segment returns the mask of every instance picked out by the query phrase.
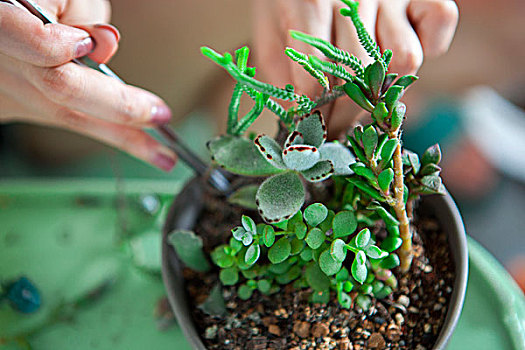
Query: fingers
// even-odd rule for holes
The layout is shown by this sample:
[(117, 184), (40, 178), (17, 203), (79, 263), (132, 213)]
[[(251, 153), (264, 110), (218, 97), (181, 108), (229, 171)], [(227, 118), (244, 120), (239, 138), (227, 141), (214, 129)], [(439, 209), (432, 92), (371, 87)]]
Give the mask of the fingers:
[(457, 26), (459, 14), (458, 8), (455, 2), (450, 0), (413, 0), (408, 4), (407, 13), (411, 23), (417, 33), (422, 46), (425, 57), (435, 57), (443, 54), (448, 50), (454, 35)]
[(107, 24), (98, 24), (94, 25), (83, 25), (78, 27), (88, 32), (94, 41), (95, 45), (94, 50), (87, 56), (97, 63), (106, 63), (116, 52), (118, 48), (118, 43), (120, 39), (120, 33), (114, 26)]
[(81, 25), (90, 25), (101, 23), (107, 23), (110, 21), (111, 13), (111, 8), (109, 0), (67, 0), (67, 6), (60, 12), (60, 22), (66, 24), (74, 26)]
[(33, 84), (42, 94), (55, 103), (86, 114), (120, 124), (128, 124), (138, 126), (148, 126), (168, 123), (171, 118), (171, 111), (163, 101), (154, 94), (138, 88), (124, 84), (95, 70), (72, 63), (68, 63), (61, 66), (52, 68), (30, 67), (24, 69), (25, 78)]
[(423, 51), (417, 35), (410, 23), (407, 16), (407, 12), (408, 0), (384, 0), (380, 2), (378, 11), (377, 28), (377, 39), (380, 46), (383, 50), (387, 48), (393, 51), (392, 61), (389, 70), (392, 72), (399, 73), (400, 75), (413, 74), (418, 70), (423, 61)]
[(25, 10), (17, 8), (12, 5), (0, 2), (0, 52), (9, 56), (37, 66), (46, 67), (56, 66), (70, 61), (75, 58), (81, 57), (86, 55), (92, 51), (94, 47), (94, 43), (87, 32), (83, 30), (60, 24), (49, 24), (45, 25), (37, 18)]

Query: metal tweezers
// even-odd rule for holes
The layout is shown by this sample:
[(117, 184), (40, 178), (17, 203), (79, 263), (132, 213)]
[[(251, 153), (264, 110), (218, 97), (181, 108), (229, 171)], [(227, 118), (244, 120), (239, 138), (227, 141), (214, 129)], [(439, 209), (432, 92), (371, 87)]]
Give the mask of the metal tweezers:
[[(216, 169), (209, 172), (209, 167), (204, 161), (182, 142), (173, 129), (167, 125), (154, 127), (154, 130), (163, 140), (168, 148), (175, 152), (181, 160), (189, 166), (200, 176), (209, 176), (208, 180), (212, 186), (222, 193), (228, 195), (231, 191), (231, 184), (222, 172)], [(32, 0), (0, 0), (0, 1), (8, 3), (20, 8), (28, 10), (32, 14), (41, 20), (44, 24), (57, 22)], [(87, 57), (74, 59), (73, 62), (80, 65), (95, 69), (123, 83), (125, 82), (107, 66), (104, 64), (98, 64)]]

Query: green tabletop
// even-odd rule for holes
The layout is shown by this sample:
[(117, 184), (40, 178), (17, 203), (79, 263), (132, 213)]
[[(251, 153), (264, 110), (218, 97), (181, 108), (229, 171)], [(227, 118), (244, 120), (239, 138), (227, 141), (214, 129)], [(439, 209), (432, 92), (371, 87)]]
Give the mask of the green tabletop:
[[(0, 281), (6, 281), (24, 275), (33, 281), (41, 291), (43, 303), (41, 309), (34, 314), (26, 315), (15, 312), (5, 302), (0, 305), (0, 347), (7, 349), (160, 349), (190, 349), (178, 327), (173, 326), (161, 331), (154, 315), (155, 304), (164, 294), (160, 273), (160, 228), (170, 201), (182, 185), (182, 181), (146, 180), (116, 182), (112, 180), (26, 181), (0, 181)], [(449, 349), (525, 349), (525, 302), (523, 296), (500, 265), (477, 243), (470, 239), (470, 276), (465, 307)]]

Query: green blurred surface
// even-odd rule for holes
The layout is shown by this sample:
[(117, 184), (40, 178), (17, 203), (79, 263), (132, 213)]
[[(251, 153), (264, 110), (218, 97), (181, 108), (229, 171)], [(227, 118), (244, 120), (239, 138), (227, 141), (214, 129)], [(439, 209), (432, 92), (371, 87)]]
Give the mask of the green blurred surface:
[[(11, 341), (3, 346), (7, 349), (23, 349), (28, 343), (35, 349), (189, 349), (178, 327), (174, 326), (164, 331), (158, 330), (153, 312), (156, 302), (164, 293), (159, 273), (160, 228), (169, 203), (182, 184), (182, 180), (174, 181), (123, 180), (120, 184), (113, 180), (39, 181), (34, 182), (7, 180), (0, 183), (0, 280), (7, 280), (22, 275), (29, 277), (42, 290), (43, 304), (42, 309), (32, 315), (22, 315), (11, 310), (5, 302), (0, 305), (0, 339), (22, 337), (27, 340), (27, 344)], [(525, 349), (525, 302), (523, 296), (500, 265), (476, 241), (470, 240), (470, 274), (465, 308), (448, 349)], [(146, 194), (156, 194), (162, 207), (153, 215), (144, 212), (141, 199)], [(109, 286), (97, 297), (88, 297), (93, 290), (104, 285)]]

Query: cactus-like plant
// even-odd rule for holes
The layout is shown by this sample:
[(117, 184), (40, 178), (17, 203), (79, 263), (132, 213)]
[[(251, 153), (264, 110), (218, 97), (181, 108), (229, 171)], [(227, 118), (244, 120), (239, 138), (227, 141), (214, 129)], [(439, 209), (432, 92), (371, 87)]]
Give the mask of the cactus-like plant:
[[(312, 301), (327, 302), (332, 289), (343, 307), (349, 308), (354, 302), (364, 308), (370, 303), (370, 296), (383, 299), (397, 287), (397, 281), (392, 269), (398, 267), (401, 272), (409, 271), (412, 259), (412, 243), (411, 210), (414, 201), (422, 194), (445, 192), (439, 174), (440, 149), (437, 145), (430, 147), (420, 158), (414, 153), (402, 148), (401, 129), (407, 107), (400, 101), (406, 89), (418, 78), (411, 75), (399, 77), (387, 71), (393, 53), (389, 49), (382, 52), (363, 26), (357, 11), (358, 3), (350, 0), (342, 0), (348, 7), (341, 10), (341, 14), (350, 18), (356, 28), (359, 40), (374, 62), (365, 67), (357, 58), (325, 41), (293, 30), (291, 36), (320, 50), (331, 61), (324, 61), (289, 48), (285, 52), (325, 88), (322, 96), (313, 100), (295, 93), (291, 85), (281, 88), (255, 80), (255, 68), (247, 66), (249, 49), (243, 48), (236, 51), (235, 58), (230, 54), (221, 55), (208, 48), (202, 48), (202, 53), (221, 66), (237, 81), (231, 100), (226, 134), (209, 142), (208, 146), (213, 161), (228, 171), (241, 176), (266, 177), (260, 185), (252, 184), (242, 187), (229, 197), (229, 202), (259, 211), (263, 224), (246, 215), (241, 218), (241, 226), (235, 227), (228, 243), (215, 248), (210, 258), (220, 269), (220, 280), (225, 285), (238, 285), (238, 295), (246, 300), (256, 290), (264, 294), (276, 293), (281, 285), (293, 283), (296, 288), (312, 288)], [(370, 114), (369, 124), (356, 127), (347, 137), (348, 143), (327, 142), (326, 125), (320, 112), (312, 109), (345, 95)], [(278, 116), (281, 140), (262, 135), (248, 137), (242, 136), (264, 108), (268, 108)], [(330, 178), (333, 196), (329, 202), (311, 204), (303, 210), (308, 182), (322, 182)], [(239, 101), (244, 92), (256, 102), (247, 116), (238, 119)], [(198, 238), (184, 231), (182, 237), (191, 241), (193, 249), (199, 246)], [(277, 99), (294, 101), (296, 105), (286, 110), (278, 103)], [(188, 265), (202, 270), (207, 264), (197, 264), (198, 259), (188, 258)], [(325, 74), (333, 75), (340, 83), (330, 86)], [(185, 240), (172, 238), (175, 248), (181, 250), (176, 242)], [(379, 230), (384, 232), (380, 240), (374, 233)], [(350, 296), (349, 291), (358, 292), (354, 300)], [(188, 254), (179, 255), (184, 260)]]

